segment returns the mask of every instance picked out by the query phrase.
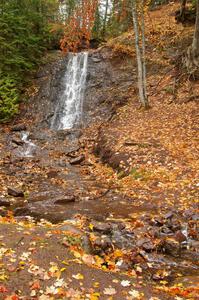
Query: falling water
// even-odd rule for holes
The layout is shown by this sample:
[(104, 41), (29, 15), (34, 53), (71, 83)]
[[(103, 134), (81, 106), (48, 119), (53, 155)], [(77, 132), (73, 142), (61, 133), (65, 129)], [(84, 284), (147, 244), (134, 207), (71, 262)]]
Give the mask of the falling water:
[(21, 152), (21, 156), (28, 157), (33, 157), (35, 153), (36, 149), (37, 146), (29, 139), (29, 132), (22, 132), (21, 137), (22, 141), (24, 142), (23, 151)]
[(66, 71), (64, 78), (64, 91), (57, 106), (52, 122), (52, 126), (51, 127), (57, 130), (64, 129), (70, 129), (76, 125), (80, 124), (82, 120), (82, 112), (84, 93), (87, 73), (87, 69), (88, 53), (86, 52), (80, 52), (82, 53), (75, 54), (69, 53), (69, 59)]

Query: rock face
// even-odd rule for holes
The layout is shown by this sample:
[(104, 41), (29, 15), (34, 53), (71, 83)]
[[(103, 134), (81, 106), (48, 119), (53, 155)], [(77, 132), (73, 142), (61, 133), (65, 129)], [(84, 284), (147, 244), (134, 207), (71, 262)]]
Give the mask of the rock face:
[[(89, 53), (88, 62), (88, 69), (85, 94), (83, 106), (83, 124), (88, 125), (91, 121), (108, 119), (114, 112), (116, 108), (126, 103), (128, 99), (128, 90), (131, 89), (135, 75), (135, 68), (133, 59), (126, 57), (122, 59), (117, 57), (113, 57), (111, 49), (104, 47)], [(55, 57), (61, 57), (43, 67), (42, 68), (42, 75), (40, 70), (34, 80), (38, 90), (37, 94), (32, 97), (35, 99), (30, 99), (30, 104), (27, 108), (26, 116), (35, 117), (36, 119), (37, 126), (44, 128), (50, 127), (57, 104), (64, 90), (64, 74), (66, 70), (68, 60), (67, 56), (63, 57), (60, 53), (55, 53)], [(20, 125), (13, 127), (14, 131), (22, 130)]]
[(88, 60), (88, 71), (83, 110), (85, 112), (83, 116), (84, 123), (87, 124), (94, 119), (106, 119), (110, 117), (115, 111), (119, 107), (123, 105), (127, 102), (128, 98), (128, 90), (132, 87), (135, 76), (135, 68), (133, 59), (129, 57), (126, 57), (122, 59), (114, 57), (111, 49), (104, 47), (100, 49), (90, 53)]

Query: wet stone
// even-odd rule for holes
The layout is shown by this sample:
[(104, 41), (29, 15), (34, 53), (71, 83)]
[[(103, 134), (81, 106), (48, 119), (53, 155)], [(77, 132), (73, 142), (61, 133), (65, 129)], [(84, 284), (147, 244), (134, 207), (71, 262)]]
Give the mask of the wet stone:
[(17, 144), (15, 145), (22, 146), (24, 144), (24, 140), (23, 142), (20, 138), (16, 137), (13, 137), (12, 139), (12, 143)]
[(93, 248), (90, 240), (88, 236), (87, 235), (83, 235), (81, 238), (81, 245), (84, 250), (87, 254), (92, 254), (93, 252)]
[(118, 230), (114, 230), (112, 233), (112, 241), (115, 247), (121, 249), (125, 248), (130, 249), (133, 247), (135, 243), (134, 236), (129, 234), (125, 234), (125, 232), (122, 232)]
[(20, 190), (14, 188), (8, 187), (7, 190), (8, 195), (15, 197), (24, 197), (24, 192)]
[(111, 233), (112, 228), (111, 224), (107, 223), (97, 222), (98, 221), (93, 221), (92, 223), (93, 227), (93, 231), (101, 232), (102, 233), (107, 234)]
[(171, 219), (174, 215), (175, 214), (171, 211), (169, 212), (166, 214), (165, 214), (164, 218), (167, 219)]
[(163, 218), (159, 217), (155, 217), (154, 220), (154, 222), (156, 226), (161, 226), (159, 227), (163, 226), (164, 222)]
[(97, 251), (97, 252), (103, 250), (101, 251), (105, 251), (111, 248), (112, 250), (112, 243), (111, 239), (107, 236), (102, 236), (98, 238), (97, 238), (93, 244), (94, 250)]
[(143, 249), (147, 252), (149, 252), (153, 251), (155, 247), (151, 240), (147, 238), (142, 239), (138, 240), (137, 245), (137, 246), (142, 248)]
[(171, 229), (166, 226), (163, 226), (160, 231), (160, 234), (167, 235), (172, 235), (173, 233)]
[(16, 132), (17, 131), (25, 131), (27, 128), (25, 124), (17, 124), (13, 126), (11, 130)]
[(77, 165), (81, 163), (85, 160), (85, 156), (83, 155), (81, 155), (77, 157), (70, 160), (70, 164), (73, 165)]
[(199, 214), (193, 214), (191, 218), (191, 219), (195, 221), (199, 221)]
[(58, 171), (56, 170), (52, 170), (48, 172), (47, 175), (48, 178), (56, 178), (58, 174)]
[(82, 235), (83, 233), (81, 230), (74, 226), (69, 224), (65, 224), (63, 225), (62, 225), (58, 227), (60, 229), (58, 230), (65, 231), (66, 231), (76, 235)]
[(69, 204), (67, 203), (75, 202), (75, 196), (71, 195), (72, 196), (66, 196), (60, 197), (55, 199), (54, 203), (60, 205)]
[(174, 239), (170, 238), (165, 239), (162, 243), (161, 247), (161, 251), (172, 256), (177, 257), (180, 255), (180, 246), (178, 242)]
[(9, 206), (11, 205), (10, 201), (4, 198), (0, 198), (0, 206), (10, 207)]
[(187, 240), (186, 236), (182, 233), (183, 232), (179, 230), (179, 231), (176, 232), (174, 237), (176, 240), (177, 241), (180, 243), (181, 243)]

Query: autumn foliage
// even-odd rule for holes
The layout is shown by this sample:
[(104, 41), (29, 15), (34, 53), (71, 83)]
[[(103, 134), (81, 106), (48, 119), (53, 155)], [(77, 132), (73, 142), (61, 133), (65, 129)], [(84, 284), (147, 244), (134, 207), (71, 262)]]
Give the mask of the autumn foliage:
[(61, 47), (62, 51), (66, 52), (70, 51), (74, 52), (78, 51), (79, 48), (84, 47), (88, 47), (91, 37), (92, 29), (94, 25), (96, 9), (98, 4), (98, 0), (82, 0), (81, 5), (77, 6), (73, 14), (69, 19), (67, 22), (64, 32), (64, 36), (61, 40)]

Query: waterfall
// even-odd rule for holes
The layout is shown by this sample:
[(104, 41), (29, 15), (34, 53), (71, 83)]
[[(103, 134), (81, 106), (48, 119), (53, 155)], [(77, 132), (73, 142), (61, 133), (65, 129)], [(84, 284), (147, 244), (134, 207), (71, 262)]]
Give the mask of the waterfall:
[(56, 130), (65, 129), (70, 129), (77, 125), (81, 123), (82, 119), (82, 113), (84, 93), (87, 73), (88, 52), (83, 52), (75, 54), (69, 53), (69, 59), (65, 75), (64, 76), (64, 91), (59, 100), (59, 102), (55, 110), (55, 113), (52, 122), (51, 127)]
[(22, 132), (21, 137), (21, 138), (24, 143), (23, 151), (21, 153), (22, 156), (27, 157), (33, 157), (35, 153), (36, 149), (37, 146), (29, 139), (29, 132)]

